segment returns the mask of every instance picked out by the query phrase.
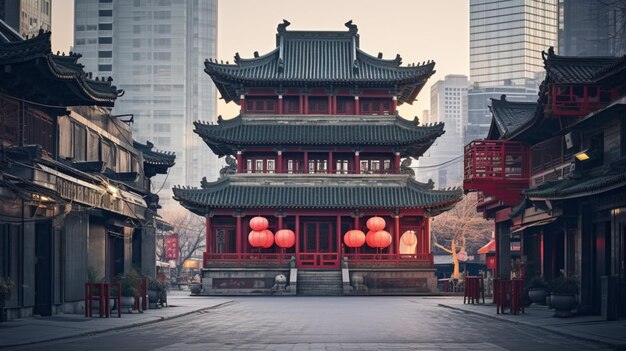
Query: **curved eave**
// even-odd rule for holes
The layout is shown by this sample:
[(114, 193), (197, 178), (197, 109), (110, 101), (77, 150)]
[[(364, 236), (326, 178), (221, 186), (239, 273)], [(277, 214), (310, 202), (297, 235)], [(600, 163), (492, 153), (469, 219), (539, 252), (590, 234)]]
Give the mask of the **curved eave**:
[[(198, 134), (211, 149), (215, 153), (219, 156), (234, 154), (236, 150), (248, 147), (270, 147), (279, 146), (283, 147), (318, 146), (326, 145), (333, 146), (376, 147), (390, 147), (402, 150), (403, 156), (420, 157), (434, 142), (437, 138), (445, 133), (443, 123), (427, 126), (418, 126), (397, 116), (393, 125), (399, 134), (407, 129), (414, 132), (421, 132), (421, 135), (407, 136), (403, 139), (389, 138), (381, 141), (367, 140), (361, 136), (356, 135), (350, 139), (316, 140), (295, 138), (291, 140), (277, 140), (275, 135), (298, 135), (307, 133), (299, 133), (275, 132), (269, 133), (266, 139), (251, 140), (245, 131), (239, 132), (239, 137), (231, 137), (225, 134), (230, 132), (233, 128), (254, 128), (255, 133), (260, 133), (260, 127), (266, 128), (285, 127), (284, 125), (272, 124), (247, 126), (241, 122), (241, 115), (218, 125), (211, 125), (200, 122), (194, 122), (195, 127), (194, 132)], [(294, 125), (294, 127), (305, 128), (309, 125)], [(318, 129), (324, 127), (324, 125), (313, 126)], [(328, 125), (328, 128), (336, 128), (336, 125)], [(381, 127), (389, 127), (389, 125), (382, 125)], [(374, 129), (375, 126), (368, 126)]]
[(426, 185), (407, 178), (405, 186), (388, 186), (376, 185), (347, 186), (329, 185), (323, 187), (292, 184), (288, 186), (258, 184), (254, 185), (238, 185), (231, 183), (230, 178), (226, 177), (215, 182), (207, 184), (204, 188), (185, 188), (177, 187), (173, 188), (173, 198), (186, 208), (197, 213), (202, 214), (211, 209), (223, 208), (244, 209), (274, 208), (293, 209), (423, 209), (431, 215), (436, 215), (449, 209), (462, 199), (462, 189), (440, 190), (429, 189)]
[[(26, 40), (0, 44), (0, 77), (11, 81), (10, 91), (24, 90), (24, 98), (41, 97), (42, 92), (36, 92), (38, 86), (45, 85), (45, 101), (68, 105), (89, 105), (112, 106), (117, 98), (123, 94), (123, 90), (118, 90), (108, 81), (99, 81), (91, 80), (83, 70), (81, 65), (77, 63), (79, 55), (67, 56), (53, 55), (50, 51), (50, 31)], [(31, 92), (33, 96), (26, 96)], [(20, 81), (14, 78), (21, 77)]]
[[(212, 62), (205, 62), (205, 72), (211, 77), (222, 97), (227, 103), (231, 101), (239, 102), (239, 95), (236, 90), (241, 86), (253, 86), (257, 87), (276, 86), (325, 86), (329, 85), (336, 86), (383, 87), (397, 88), (400, 92), (398, 99), (398, 104), (407, 103), (412, 104), (428, 79), (435, 73), (434, 62), (420, 66), (391, 68), (386, 66), (381, 69), (405, 72), (404, 76), (391, 79), (383, 78), (378, 79), (369, 77), (359, 78), (352, 78), (338, 77), (334, 79), (313, 79), (273, 77), (263, 78), (246, 76), (239, 73), (244, 69), (250, 69), (249, 65), (244, 66), (220, 64)], [(270, 71), (275, 69), (269, 61), (264, 64), (258, 65), (255, 68)], [(269, 73), (277, 76), (281, 73)], [(259, 67), (265, 65), (265, 68)]]

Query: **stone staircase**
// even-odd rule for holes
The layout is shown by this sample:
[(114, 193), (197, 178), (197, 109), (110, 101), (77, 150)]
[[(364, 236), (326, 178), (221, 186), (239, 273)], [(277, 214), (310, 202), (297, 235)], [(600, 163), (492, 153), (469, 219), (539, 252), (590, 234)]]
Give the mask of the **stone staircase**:
[(343, 294), (342, 274), (341, 270), (302, 270), (298, 270), (297, 291), (297, 295), (320, 296), (335, 296)]

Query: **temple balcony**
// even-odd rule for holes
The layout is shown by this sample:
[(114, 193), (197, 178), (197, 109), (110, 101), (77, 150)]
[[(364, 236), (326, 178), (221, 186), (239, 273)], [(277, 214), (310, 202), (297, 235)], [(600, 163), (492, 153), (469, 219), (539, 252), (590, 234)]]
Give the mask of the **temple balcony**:
[(494, 197), (501, 201), (508, 206), (515, 206), (521, 199), (521, 191), (529, 186), (530, 169), (529, 164), (529, 154), (527, 146), (518, 142), (499, 140), (478, 140), (472, 142), (465, 147), (464, 168), (464, 191), (481, 191), (487, 197)]
[(606, 89), (598, 86), (580, 85), (555, 84), (550, 87), (548, 101), (548, 110), (555, 116), (570, 116), (581, 117), (607, 106), (619, 96), (617, 89)]

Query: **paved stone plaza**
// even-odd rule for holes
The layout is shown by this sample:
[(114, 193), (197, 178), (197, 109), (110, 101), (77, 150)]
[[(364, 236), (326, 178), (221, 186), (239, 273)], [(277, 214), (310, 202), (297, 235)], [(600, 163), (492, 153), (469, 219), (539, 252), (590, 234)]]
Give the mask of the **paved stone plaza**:
[(241, 298), (232, 298), (232, 302), (174, 319), (123, 330), (21, 347), (16, 350), (176, 350), (419, 350), (604, 350), (611, 349), (602, 345), (578, 340), (532, 327), (467, 313), (438, 305), (446, 299), (423, 297), (283, 297), (279, 298), (257, 297)]

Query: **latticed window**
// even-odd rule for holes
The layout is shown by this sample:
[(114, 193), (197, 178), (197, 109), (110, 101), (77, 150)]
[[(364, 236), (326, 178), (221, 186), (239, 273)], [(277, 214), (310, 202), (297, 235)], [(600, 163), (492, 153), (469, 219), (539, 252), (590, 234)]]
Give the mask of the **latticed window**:
[(0, 97), (0, 140), (14, 144), (18, 144), (19, 140), (19, 102)]
[(246, 112), (253, 113), (276, 113), (276, 103), (274, 99), (270, 99), (262, 98), (264, 99), (254, 98), (246, 98)]

